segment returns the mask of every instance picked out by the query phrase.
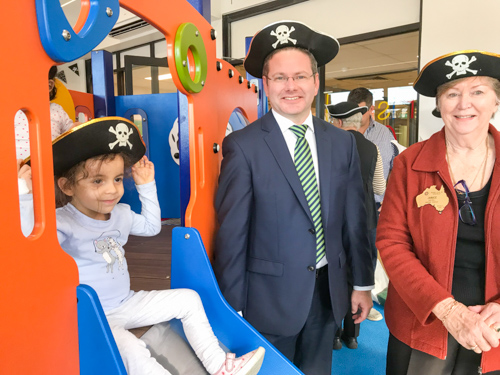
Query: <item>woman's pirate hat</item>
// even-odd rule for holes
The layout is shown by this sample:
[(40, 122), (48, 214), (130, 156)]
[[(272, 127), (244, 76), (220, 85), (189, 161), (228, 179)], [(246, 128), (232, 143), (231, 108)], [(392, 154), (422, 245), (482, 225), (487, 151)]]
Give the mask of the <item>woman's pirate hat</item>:
[(266, 57), (271, 53), (276, 50), (288, 47), (295, 47), (307, 50), (314, 56), (319, 66), (323, 66), (334, 58), (338, 53), (340, 46), (338, 41), (334, 38), (328, 35), (314, 31), (306, 25), (302, 23), (294, 21), (281, 21), (268, 25), (254, 35), (248, 53), (244, 62), (244, 66), (246, 71), (255, 77), (262, 78), (263, 65)]
[(437, 88), (443, 84), (457, 79), (480, 76), (487, 76), (500, 80), (500, 55), (492, 53), (475, 50), (468, 50), (450, 53), (437, 58), (425, 65), (422, 69), (413, 86), (416, 91), (424, 96), (435, 97), (437, 94)]
[[(123, 153), (127, 155), (132, 163), (139, 161), (145, 153), (146, 149), (145, 144), (136, 125), (129, 120), (119, 117), (102, 117), (76, 126), (70, 129), (52, 141), (54, 172), (55, 176), (59, 176), (80, 162), (96, 156), (113, 153)], [(29, 158), (24, 162), (29, 164)]]

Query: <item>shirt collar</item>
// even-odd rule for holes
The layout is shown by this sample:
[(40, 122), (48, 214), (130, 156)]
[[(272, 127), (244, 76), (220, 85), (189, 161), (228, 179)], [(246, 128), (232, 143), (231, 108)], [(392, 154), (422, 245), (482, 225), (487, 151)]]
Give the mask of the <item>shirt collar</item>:
[[(296, 124), (292, 121), (276, 112), (277, 111), (271, 111), (281, 130), (283, 134), (285, 131), (289, 131), (289, 128), (294, 125), (302, 125), (300, 124)], [(307, 125), (310, 130), (314, 133), (314, 130), (312, 114), (310, 111), (309, 114), (305, 121), (304, 120), (303, 124)]]

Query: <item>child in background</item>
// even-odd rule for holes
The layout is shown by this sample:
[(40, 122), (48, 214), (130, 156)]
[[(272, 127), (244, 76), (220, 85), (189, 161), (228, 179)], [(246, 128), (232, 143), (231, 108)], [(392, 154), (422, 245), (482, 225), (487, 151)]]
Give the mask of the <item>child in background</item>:
[[(23, 159), (27, 158), (30, 154), (29, 127), (29, 123), (25, 114), (22, 110), (18, 110), (14, 118), (15, 126), (16, 150), (17, 158)], [(79, 123), (78, 122), (74, 123), (73, 122), (63, 108), (58, 103), (50, 103), (51, 132), (52, 140)], [(51, 101), (56, 97), (57, 91), (54, 80), (57, 73), (57, 66), (52, 66), (49, 72), (49, 98)]]
[[(122, 118), (104, 118), (85, 123), (60, 136), (53, 142), (54, 169), (56, 180), (56, 197), (63, 206), (57, 209), (57, 232), (60, 245), (76, 261), (79, 271), (80, 283), (90, 285), (98, 295), (127, 371), (129, 375), (152, 374), (170, 374), (151, 355), (145, 344), (127, 330), (171, 320), (175, 318), (181, 320), (188, 341), (208, 372), (219, 375), (226, 374), (257, 375), (263, 360), (264, 348), (259, 348), (238, 358), (232, 353), (227, 354), (221, 349), (205, 314), (200, 298), (196, 292), (188, 289), (179, 289), (135, 292), (130, 290), (130, 278), (123, 247), (128, 239), (128, 235), (151, 236), (158, 234), (161, 229), (161, 218), (154, 177), (154, 165), (144, 156), (145, 146), (134, 124)], [(142, 205), (142, 211), (140, 215), (133, 212), (128, 205), (118, 203), (124, 192), (123, 183), (124, 171), (129, 165), (133, 165), (131, 170)], [(20, 171), (19, 178), (27, 177), (27, 170)], [(32, 203), (25, 206), (32, 209)]]

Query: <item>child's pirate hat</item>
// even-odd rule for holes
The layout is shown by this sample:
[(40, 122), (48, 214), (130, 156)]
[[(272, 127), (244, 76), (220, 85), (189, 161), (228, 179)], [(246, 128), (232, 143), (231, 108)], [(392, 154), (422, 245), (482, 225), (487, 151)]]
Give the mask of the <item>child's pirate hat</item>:
[(128, 120), (120, 117), (103, 117), (78, 125), (62, 134), (52, 141), (54, 172), (57, 177), (80, 162), (96, 156), (112, 153), (123, 153), (127, 155), (132, 163), (139, 161), (145, 153), (146, 149), (145, 144), (135, 124)]
[(340, 46), (338, 41), (334, 38), (328, 35), (314, 31), (306, 25), (300, 22), (292, 21), (281, 21), (268, 25), (254, 35), (248, 53), (244, 62), (244, 66), (246, 71), (255, 77), (262, 78), (263, 65), (266, 58), (273, 51), (287, 47), (295, 47), (307, 50), (315, 57), (319, 67), (324, 65), (333, 59), (338, 53)]
[(414, 89), (419, 93), (425, 96), (434, 97), (437, 95), (437, 88), (443, 84), (457, 79), (480, 76), (487, 76), (500, 80), (500, 55), (492, 53), (475, 50), (468, 50), (464, 51), (459, 51), (444, 55), (435, 59), (424, 66), (413, 85)]

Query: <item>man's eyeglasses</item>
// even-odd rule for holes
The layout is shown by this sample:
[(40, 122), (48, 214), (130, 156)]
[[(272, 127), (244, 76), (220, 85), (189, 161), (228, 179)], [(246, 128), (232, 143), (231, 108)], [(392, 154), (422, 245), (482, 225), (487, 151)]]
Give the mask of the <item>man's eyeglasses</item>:
[(274, 77), (270, 77), (266, 76), (268, 80), (273, 82), (276, 84), (286, 84), (290, 78), (297, 84), (304, 83), (311, 79), (314, 75), (315, 74), (313, 74), (309, 76), (303, 75), (298, 75), (290, 77), (289, 77), (282, 75), (278, 75)]
[[(476, 220), (475, 215), (472, 208), (472, 203), (469, 196), (469, 190), (466, 184), (465, 180), (459, 180), (454, 186), (455, 189), (459, 197), (464, 197), (464, 201), (463, 205), (459, 209), (459, 216), (461, 220), (464, 224), (471, 225), (475, 225), (477, 224)], [(463, 190), (456, 187), (460, 184), (463, 188)]]

